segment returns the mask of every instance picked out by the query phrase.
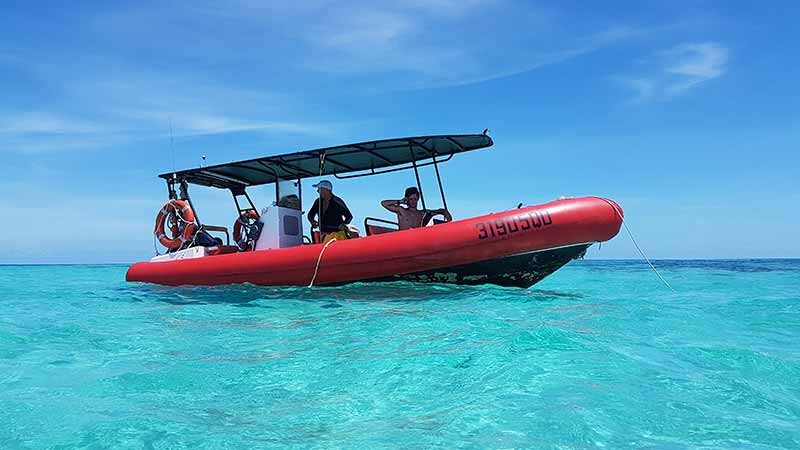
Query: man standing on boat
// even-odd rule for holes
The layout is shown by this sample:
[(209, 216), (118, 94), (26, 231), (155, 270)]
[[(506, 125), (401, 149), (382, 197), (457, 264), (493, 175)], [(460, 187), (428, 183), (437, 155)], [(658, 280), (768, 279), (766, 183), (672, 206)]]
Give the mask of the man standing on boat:
[(417, 187), (410, 187), (405, 190), (404, 198), (399, 200), (383, 200), (380, 205), (388, 210), (397, 214), (399, 229), (401, 230), (421, 227), (426, 225), (432, 216), (439, 215), (443, 215), (446, 221), (451, 221), (452, 217), (446, 209), (429, 210), (425, 209), (419, 210), (417, 206), (420, 196), (419, 191)]
[[(331, 182), (327, 180), (322, 180), (317, 184), (312, 185), (320, 194), (309, 211), (307, 217), (313, 228), (319, 227), (322, 234), (333, 233), (339, 231), (344, 224), (349, 224), (352, 220), (353, 216), (343, 200), (332, 193), (333, 186)], [(322, 201), (322, 214), (319, 213), (320, 207), (320, 201)]]

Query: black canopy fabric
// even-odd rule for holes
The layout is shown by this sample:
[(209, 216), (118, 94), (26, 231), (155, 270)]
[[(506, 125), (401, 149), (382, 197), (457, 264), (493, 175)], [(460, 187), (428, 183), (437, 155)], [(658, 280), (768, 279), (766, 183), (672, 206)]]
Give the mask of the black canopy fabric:
[[(453, 154), (493, 146), (493, 141), (489, 136), (482, 134), (473, 135), (447, 135), (401, 138), (375, 141), (304, 151), (288, 154), (260, 158), (162, 174), (158, 176), (165, 179), (184, 180), (188, 183), (225, 189), (232, 189), (273, 183), (280, 179), (294, 179), (368, 171), (428, 160), (434, 157), (449, 159)], [(320, 174), (320, 158), (324, 160), (323, 170)]]

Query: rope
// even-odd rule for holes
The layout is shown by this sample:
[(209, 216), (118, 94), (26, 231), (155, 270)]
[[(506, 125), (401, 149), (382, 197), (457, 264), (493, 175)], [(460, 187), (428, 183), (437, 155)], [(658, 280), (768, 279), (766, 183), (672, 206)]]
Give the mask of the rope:
[(313, 276), (310, 283), (307, 287), (313, 287), (315, 280), (317, 276), (322, 256), (327, 247), (337, 240), (335, 239), (337, 238), (333, 238), (327, 242), (323, 247), (321, 250), (317, 260), (316, 265)]
[[(185, 229), (186, 225), (196, 222), (190, 222), (184, 218), (182, 214), (183, 210), (175, 206), (169, 205), (172, 206), (172, 212), (178, 220), (184, 224), (181, 228), (180, 223), (178, 223), (179, 229), (179, 234), (182, 241), (182, 235)], [(190, 241), (184, 241), (181, 248), (188, 242), (190, 243), (184, 248), (189, 248), (195, 246), (198, 234), (196, 229), (192, 236)], [(190, 208), (189, 206), (186, 207)]]
[(155, 233), (153, 235), (153, 242), (155, 254), (155, 256), (159, 256), (161, 255), (158, 249), (157, 245), (157, 241)]
[(617, 207), (613, 203), (606, 201), (614, 210), (621, 220), (622, 223), (635, 247), (646, 262), (657, 276), (663, 283), (667, 287), (674, 293), (676, 293), (675, 289), (670, 285), (658, 271), (652, 263), (647, 257), (638, 244), (628, 226), (623, 216)]

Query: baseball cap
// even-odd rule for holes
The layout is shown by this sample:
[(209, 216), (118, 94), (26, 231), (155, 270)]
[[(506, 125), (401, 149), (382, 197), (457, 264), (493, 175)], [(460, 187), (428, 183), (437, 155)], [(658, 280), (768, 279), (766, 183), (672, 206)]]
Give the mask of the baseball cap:
[(319, 189), (326, 189), (332, 191), (333, 187), (331, 182), (327, 180), (322, 180), (318, 183), (311, 186), (319, 191)]

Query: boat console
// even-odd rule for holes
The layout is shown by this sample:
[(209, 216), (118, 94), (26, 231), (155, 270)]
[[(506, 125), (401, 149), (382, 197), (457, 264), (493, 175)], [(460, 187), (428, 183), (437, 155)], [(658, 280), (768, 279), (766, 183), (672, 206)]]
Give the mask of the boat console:
[(263, 209), (259, 221), (263, 224), (262, 231), (255, 245), (255, 251), (299, 246), (303, 244), (303, 225), (302, 210), (294, 208), (279, 206), (277, 204)]

